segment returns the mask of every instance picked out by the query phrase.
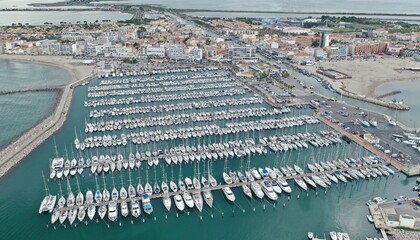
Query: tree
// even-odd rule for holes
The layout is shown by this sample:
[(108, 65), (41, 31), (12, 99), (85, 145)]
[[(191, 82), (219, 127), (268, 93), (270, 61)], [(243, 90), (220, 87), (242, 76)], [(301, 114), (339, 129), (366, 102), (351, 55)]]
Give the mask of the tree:
[(311, 46), (314, 47), (319, 47), (320, 45), (320, 43), (318, 39), (314, 40), (313, 39)]

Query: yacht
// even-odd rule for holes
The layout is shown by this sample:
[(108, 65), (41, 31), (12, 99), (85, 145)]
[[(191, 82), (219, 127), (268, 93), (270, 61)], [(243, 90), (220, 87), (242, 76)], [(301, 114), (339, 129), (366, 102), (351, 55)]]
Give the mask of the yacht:
[(139, 200), (137, 199), (135, 199), (131, 201), (131, 215), (136, 218), (138, 218), (139, 217), (141, 213)]
[(145, 213), (150, 214), (153, 212), (153, 208), (148, 194), (146, 193), (142, 195), (142, 197), (143, 209)]
[(68, 210), (61, 210), (59, 218), (59, 221), (62, 225), (67, 218), (68, 216)]
[(278, 197), (276, 193), (274, 192), (270, 182), (269, 182), (265, 180), (261, 183), (262, 189), (265, 194), (269, 199), (274, 201), (278, 199)]
[(121, 215), (125, 217), (127, 217), (129, 213), (128, 206), (128, 205), (126, 201), (122, 201), (120, 204), (121, 211)]
[(273, 181), (270, 183), (274, 191), (275, 192), (279, 194), (283, 193), (282, 192), (282, 190), (278, 183), (275, 181)]
[(264, 192), (262, 190), (261, 185), (256, 182), (252, 182), (251, 185), (251, 189), (254, 193), (257, 198), (262, 199), (264, 196)]
[(333, 231), (329, 233), (331, 240), (337, 240), (337, 233)]
[(185, 184), (187, 188), (187, 190), (191, 190), (194, 189), (194, 186), (191, 179), (187, 177), (186, 179), (185, 177)]
[(116, 220), (118, 215), (117, 204), (115, 201), (111, 201), (108, 205), (108, 217), (110, 221), (114, 221)]
[(183, 200), (181, 196), (182, 195), (177, 194), (174, 196), (174, 200), (176, 208), (180, 211), (183, 211), (185, 209), (185, 205)]
[(190, 208), (193, 208), (194, 206), (194, 202), (192, 198), (190, 193), (188, 191), (184, 191), (183, 196), (184, 201), (186, 205)]
[(55, 209), (53, 212), (53, 214), (51, 216), (51, 224), (53, 224), (59, 219), (60, 215), (60, 211), (59, 209)]
[(210, 184), (212, 187), (216, 187), (218, 184), (216, 180), (213, 176), (209, 174), (208, 177), (208, 181), (209, 179)]
[(170, 183), (170, 188), (172, 192), (177, 192), (178, 191), (178, 187), (175, 182), (171, 180)]
[(230, 187), (223, 187), (222, 190), (225, 196), (230, 202), (234, 202), (235, 200), (235, 196), (232, 191)]
[(282, 190), (283, 191), (287, 193), (291, 193), (292, 190), (290, 186), (289, 186), (287, 181), (282, 178), (278, 178), (277, 181), (278, 184)]

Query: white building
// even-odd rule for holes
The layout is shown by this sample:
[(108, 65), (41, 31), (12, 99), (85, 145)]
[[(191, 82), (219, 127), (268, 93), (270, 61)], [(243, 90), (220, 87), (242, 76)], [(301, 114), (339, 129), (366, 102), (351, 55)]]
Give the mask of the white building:
[(154, 56), (161, 57), (161, 58), (165, 57), (165, 48), (163, 47), (149, 47), (149, 45), (146, 49), (146, 55), (149, 56)]

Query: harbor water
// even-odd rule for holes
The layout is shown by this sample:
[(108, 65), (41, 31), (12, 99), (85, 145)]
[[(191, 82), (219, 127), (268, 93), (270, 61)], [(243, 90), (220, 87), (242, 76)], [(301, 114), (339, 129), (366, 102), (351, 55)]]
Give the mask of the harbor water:
[[(0, 111), (2, 114), (0, 121), (0, 148), (4, 146), (12, 140), (29, 129), (41, 120), (51, 112), (58, 96), (57, 92), (44, 91), (40, 92), (33, 92), (17, 93), (4, 95), (0, 95)], [(65, 69), (43, 64), (37, 64), (21, 61), (0, 60), (0, 89), (3, 91), (13, 91), (33, 89), (55, 88), (63, 86), (71, 81), (72, 77)]]
[[(399, 195), (413, 196), (412, 187), (416, 178), (407, 178), (399, 173), (393, 176), (334, 184), (326, 190), (319, 188), (306, 191), (300, 190), (291, 180), (289, 183), (293, 190), (291, 194), (282, 193), (276, 202), (265, 200), (247, 199), (239, 188), (232, 188), (236, 198), (235, 204), (229, 204), (220, 190), (213, 191), (214, 205), (211, 209), (206, 206), (201, 214), (195, 209), (179, 212), (174, 207), (168, 212), (164, 207), (161, 199), (152, 199), (154, 211), (152, 215), (146, 215), (143, 211), (138, 219), (119, 216), (116, 222), (109, 222), (107, 218), (97, 221), (77, 222), (73, 225), (50, 224), (50, 214), (38, 214), (39, 204), (44, 195), (41, 173), (49, 175), (49, 162), (55, 155), (55, 144), (60, 156), (65, 156), (65, 147), (69, 158), (80, 156), (73, 146), (76, 131), (80, 140), (84, 138), (85, 121), (90, 121), (88, 111), (84, 106), (89, 87), (99, 83), (98, 79), (88, 85), (76, 87), (68, 119), (62, 129), (32, 152), (28, 157), (0, 180), (0, 239), (27, 239), (35, 236), (40, 239), (73, 239), (77, 238), (110, 239), (137, 238), (152, 239), (218, 239), (306, 239), (307, 232), (311, 231), (320, 236), (331, 231), (349, 232), (351, 239), (361, 239), (367, 236), (380, 236), (366, 218), (367, 210), (365, 202), (374, 197), (380, 196), (391, 200)], [(249, 158), (231, 158), (227, 160), (214, 160), (211, 165), (212, 175), (222, 183), (221, 173), (227, 169), (238, 170), (246, 165), (249, 159), (251, 167), (282, 166), (297, 164), (303, 167), (309, 162), (341, 159), (345, 157), (359, 157), (369, 155), (353, 143), (344, 143), (322, 148), (311, 148), (294, 151), (274, 153), (269, 150), (267, 155), (253, 155)], [(139, 175), (143, 186), (147, 181), (152, 184), (156, 181), (161, 182), (164, 170), (167, 179), (178, 179), (180, 171), (184, 177), (193, 177), (194, 171), (200, 169), (201, 175), (207, 171), (207, 161), (203, 161), (198, 165), (183, 163), (181, 171), (179, 165), (169, 166), (162, 159), (156, 167), (148, 167), (147, 162), (142, 162), (140, 170), (136, 170), (110, 173), (104, 175), (107, 189), (111, 190), (114, 184), (119, 190), (122, 181), (126, 188), (131, 180), (135, 186), (139, 181)], [(277, 134), (292, 134), (328, 130), (327, 126), (323, 123), (275, 130), (255, 131), (255, 138)], [(78, 178), (82, 192), (96, 189), (95, 178), (88, 168)], [(313, 111), (308, 108), (291, 108), (291, 113), (276, 118), (310, 115)], [(50, 180), (47, 184), (52, 194), (59, 194), (59, 180)], [(228, 140), (243, 139), (253, 137), (253, 132), (228, 135)], [(81, 154), (94, 155), (111, 153), (101, 147), (99, 150), (86, 150)], [(131, 151), (145, 151), (155, 145), (133, 145)], [(70, 177), (71, 191), (78, 193), (75, 177)], [(104, 182), (101, 174), (97, 178), (99, 189), (103, 189)], [(206, 143), (219, 141), (219, 137), (207, 137)], [(61, 181), (63, 192), (67, 196), (66, 181)], [(117, 149), (126, 155), (130, 151), (128, 147)], [(157, 148), (164, 148), (168, 142), (157, 143)], [(253, 96), (253, 92), (247, 92), (245, 96)], [(192, 110), (193, 111), (208, 111), (216, 109)], [(259, 106), (270, 108), (267, 104), (263, 103)], [(237, 119), (230, 122), (251, 120)], [(155, 102), (149, 104), (158, 105), (162, 103)], [(266, 116), (261, 119), (275, 118)], [(218, 100), (226, 98), (221, 96)]]

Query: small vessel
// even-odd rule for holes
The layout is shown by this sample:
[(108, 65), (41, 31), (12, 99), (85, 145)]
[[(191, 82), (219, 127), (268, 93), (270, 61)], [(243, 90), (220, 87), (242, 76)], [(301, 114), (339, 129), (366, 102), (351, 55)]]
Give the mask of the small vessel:
[(81, 223), (83, 221), (86, 215), (86, 210), (84, 206), (80, 206), (78, 212), (78, 219)]
[(59, 209), (55, 209), (53, 212), (53, 214), (51, 216), (51, 224), (53, 224), (59, 219), (60, 215), (60, 211)]
[(277, 194), (274, 192), (272, 187), (271, 183), (266, 180), (261, 183), (262, 189), (265, 195), (271, 200), (276, 201), (278, 198)]
[(162, 198), (163, 203), (165, 208), (169, 211), (170, 211), (171, 205), (172, 203), (170, 197), (166, 194), (164, 194), (164, 196)]
[(177, 194), (174, 196), (174, 200), (176, 208), (180, 211), (183, 211), (185, 209), (185, 205), (183, 200), (181, 196), (182, 195)]
[(105, 216), (107, 212), (107, 206), (105, 205), (101, 205), (98, 210), (98, 213), (101, 219), (103, 219)]
[(254, 193), (257, 198), (262, 199), (264, 196), (264, 192), (262, 190), (261, 185), (256, 182), (252, 182), (251, 185), (251, 189)]
[(90, 204), (88, 208), (87, 215), (88, 213), (88, 217), (91, 221), (94, 217), (96, 212), (96, 206), (92, 204)]
[(178, 187), (175, 182), (171, 180), (170, 183), (170, 188), (172, 192), (177, 192), (178, 191)]
[(242, 185), (242, 189), (244, 193), (248, 198), (252, 198), (252, 192), (250, 188), (246, 185)]
[(201, 212), (203, 208), (203, 198), (200, 192), (194, 192), (192, 195), (192, 196), (194, 203), (194, 204), (199, 211)]
[(135, 199), (131, 201), (131, 215), (136, 218), (137, 218), (141, 215), (140, 204), (138, 199)]
[(129, 213), (128, 206), (128, 205), (126, 201), (122, 201), (120, 204), (121, 211), (121, 215), (125, 217), (127, 217)]
[(337, 233), (333, 231), (329, 233), (331, 240), (337, 240)]
[(235, 200), (235, 196), (232, 191), (230, 187), (223, 187), (222, 190), (225, 196), (230, 202), (234, 202)]
[(194, 202), (192, 198), (190, 193), (188, 191), (184, 191), (183, 196), (184, 201), (186, 205), (190, 208), (193, 208), (194, 206)]
[(212, 187), (216, 187), (218, 184), (216, 180), (213, 176), (209, 174), (208, 177), (208, 181), (209, 179), (210, 184)]
[(370, 223), (373, 223), (374, 221), (374, 217), (373, 219), (372, 215), (367, 215), (367, 218)]
[(70, 223), (71, 226), (75, 220), (77, 216), (77, 208), (71, 208), (73, 209), (69, 210), (68, 217), (68, 219)]
[(108, 206), (108, 217), (110, 221), (115, 221), (117, 218), (118, 214), (117, 203), (115, 201), (111, 201)]
[(203, 192), (203, 196), (204, 200), (209, 207), (212, 208), (213, 202), (213, 196), (210, 190), (204, 190)]
[(314, 236), (313, 232), (308, 232), (307, 237), (308, 235), (308, 239), (313, 239), (314, 237)]
[(60, 225), (61, 223), (62, 225), (67, 218), (68, 216), (68, 210), (61, 210), (59, 218)]
[(226, 184), (232, 184), (233, 182), (233, 180), (230, 175), (225, 172), (223, 172), (223, 178)]
[(150, 214), (153, 212), (153, 208), (148, 194), (146, 193), (142, 195), (142, 197), (143, 209), (145, 213)]

